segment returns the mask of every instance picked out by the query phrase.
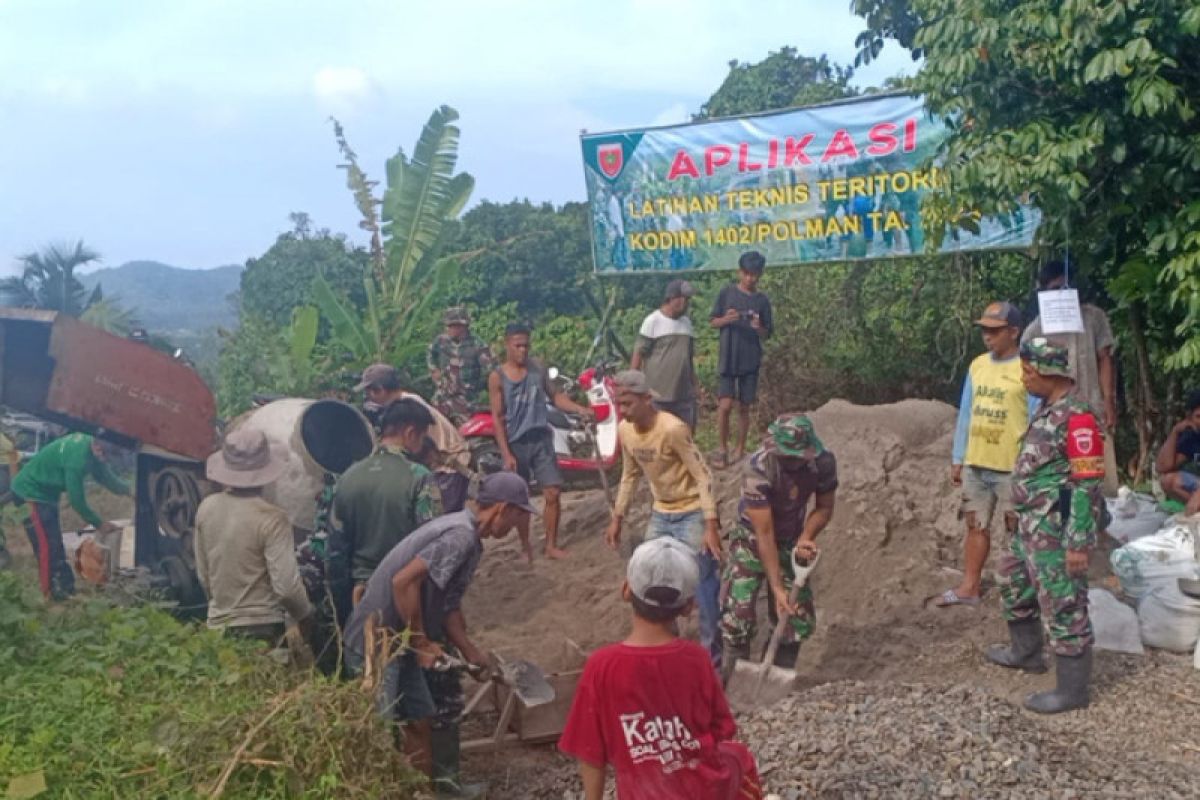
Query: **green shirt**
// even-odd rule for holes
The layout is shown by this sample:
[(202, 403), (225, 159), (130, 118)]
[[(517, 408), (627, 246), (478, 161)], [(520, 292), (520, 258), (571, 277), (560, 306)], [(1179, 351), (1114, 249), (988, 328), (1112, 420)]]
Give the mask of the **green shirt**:
[(60, 438), (47, 445), (34, 455), (11, 483), (13, 492), (24, 500), (49, 505), (57, 505), (63, 492), (67, 493), (71, 507), (90, 525), (99, 526), (104, 521), (87, 503), (84, 481), (89, 476), (114, 493), (121, 495), (130, 495), (130, 487), (116, 476), (92, 451), (93, 437), (87, 434), (75, 433)]
[(439, 515), (441, 510), (432, 475), (428, 469), (409, 460), (400, 450), (383, 446), (372, 455), (349, 468), (338, 482), (334, 503), (334, 512), (341, 529), (342, 546), (349, 561), (351, 580), (355, 583), (365, 583), (388, 552), (412, 531)]

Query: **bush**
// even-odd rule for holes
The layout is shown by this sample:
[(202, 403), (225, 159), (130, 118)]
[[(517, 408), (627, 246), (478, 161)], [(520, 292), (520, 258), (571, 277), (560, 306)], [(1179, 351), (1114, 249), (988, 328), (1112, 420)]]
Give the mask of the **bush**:
[(183, 624), (151, 607), (119, 608), (101, 598), (78, 599), (61, 606), (45, 606), (30, 584), (8, 573), (0, 573), (0, 694), (4, 699), (3, 724), (0, 728), (0, 783), (13, 795), (12, 780), (45, 781), (48, 797), (207, 797), (226, 779), (222, 796), (232, 798), (414, 797), (414, 774), (394, 749), (392, 735), (373, 713), (371, 698), (356, 685), (287, 670), (255, 652), (252, 644), (223, 638), (219, 633)]

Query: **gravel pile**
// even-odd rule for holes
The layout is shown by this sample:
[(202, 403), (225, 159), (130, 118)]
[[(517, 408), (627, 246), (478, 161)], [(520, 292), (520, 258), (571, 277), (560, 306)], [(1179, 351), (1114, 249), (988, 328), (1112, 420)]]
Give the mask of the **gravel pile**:
[(1182, 763), (1146, 756), (1133, 741), (1124, 753), (1097, 747), (1094, 725), (1085, 712), (1062, 717), (1050, 724), (981, 689), (961, 685), (946, 689), (920, 685), (890, 685), (849, 682), (824, 685), (740, 719), (740, 733), (756, 754), (762, 776), (770, 791), (785, 800), (803, 797), (942, 797), (946, 798), (1195, 797), (1200, 790), (1197, 774)]

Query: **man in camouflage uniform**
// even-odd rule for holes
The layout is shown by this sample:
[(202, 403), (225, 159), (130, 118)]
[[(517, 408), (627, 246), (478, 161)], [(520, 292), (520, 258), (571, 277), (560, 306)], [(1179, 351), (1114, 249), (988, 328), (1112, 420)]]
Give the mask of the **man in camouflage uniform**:
[(1075, 395), (1066, 347), (1039, 336), (1021, 347), (1023, 382), (1029, 394), (1042, 398), (1042, 404), (1030, 422), (1012, 475), (1013, 503), (1019, 520), (1009, 553), (1001, 558), (998, 569), (1003, 608), (1012, 644), (990, 646), (986, 656), (993, 663), (1034, 673), (1044, 672), (1042, 623), (1047, 627), (1056, 656), (1057, 689), (1033, 694), (1024, 702), (1028, 709), (1041, 713), (1057, 713), (1087, 706), (1092, 662), (1093, 631), (1088, 614), (1088, 555), (1107, 520), (1101, 489), (1104, 473), (1104, 440), (1093, 409)]
[[(792, 554), (808, 562), (818, 554), (815, 539), (833, 517), (838, 481), (835, 455), (822, 446), (807, 415), (793, 413), (780, 416), (770, 425), (762, 446), (744, 463), (738, 526), (731, 535), (724, 584), (725, 600), (721, 624), (724, 648), (722, 673), (727, 681), (738, 658), (748, 659), (756, 625), (756, 600), (764, 579), (768, 584), (774, 601), (768, 604), (770, 620), (775, 624), (781, 614), (790, 619), (775, 655), (775, 665), (793, 668), (801, 642), (814, 632), (815, 613), (811, 588), (804, 585), (795, 604), (788, 601), (794, 577)], [(809, 499), (816, 497), (812, 513), (808, 513)]]
[[(372, 455), (352, 465), (338, 480), (333, 501), (334, 518), (330, 534), (327, 568), (331, 585), (338, 588), (334, 599), (339, 601), (338, 620), (343, 623), (359, 600), (374, 570), (391, 549), (415, 529), (443, 513), (433, 474), (426, 467), (414, 461), (410, 454), (420, 450), (433, 419), (428, 409), (415, 399), (405, 398), (389, 404), (382, 414), (380, 443)], [(345, 606), (342, 586), (350, 590), (350, 606)]]
[(435, 338), (428, 349), (427, 364), (435, 389), (433, 404), (457, 425), (461, 425), (470, 417), (473, 407), (487, 405), (483, 395), (487, 387), (487, 376), (496, 363), (488, 347), (469, 332), (470, 319), (464, 307), (451, 307), (442, 315), (446, 331)]

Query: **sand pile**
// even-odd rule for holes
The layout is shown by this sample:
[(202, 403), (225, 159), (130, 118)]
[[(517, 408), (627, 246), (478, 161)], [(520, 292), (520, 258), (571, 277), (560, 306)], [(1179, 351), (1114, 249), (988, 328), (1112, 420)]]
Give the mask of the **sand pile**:
[[(942, 590), (948, 579), (939, 564), (957, 532), (957, 498), (947, 479), (954, 408), (934, 401), (911, 400), (887, 406), (863, 407), (832, 400), (812, 415), (819, 435), (838, 458), (840, 481), (836, 518), (822, 538), (823, 562), (813, 577), (821, 629), (828, 631), (808, 648), (820, 672), (831, 670), (843, 677), (847, 666), (840, 663), (838, 634), (846, 625), (888, 628), (926, 596)], [(625, 556), (645, 526), (651, 500), (644, 487), (625, 522), (626, 545), (621, 555), (605, 549), (601, 537), (609, 519), (609, 508), (600, 491), (565, 493), (562, 538), (573, 555), (559, 564), (538, 559), (529, 567), (513, 540), (489, 547), (464, 606), (472, 630), (480, 641), (508, 656), (534, 659), (549, 669), (573, 667), (579, 660), (564, 643), (569, 638), (585, 651), (623, 637), (629, 612), (618, 596)], [(735, 523), (741, 471), (736, 467), (714, 473), (723, 528), (727, 532)], [(855, 676), (872, 671), (850, 647)]]

